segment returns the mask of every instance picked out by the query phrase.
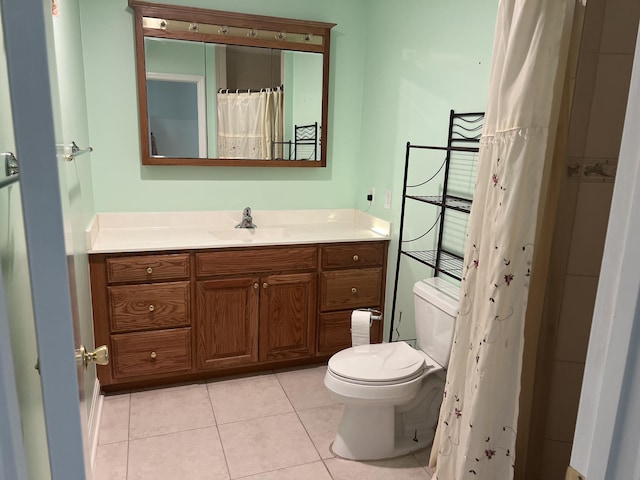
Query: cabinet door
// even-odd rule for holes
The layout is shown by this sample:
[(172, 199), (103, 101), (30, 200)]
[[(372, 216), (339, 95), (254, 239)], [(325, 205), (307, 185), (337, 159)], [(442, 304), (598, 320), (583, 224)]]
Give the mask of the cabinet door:
[(303, 273), (299, 274), (291, 274), (273, 275), (261, 278), (260, 321), (260, 361), (268, 360), (287, 359), (310, 357), (314, 354), (315, 346), (316, 295), (317, 279), (316, 273)]
[(251, 363), (258, 361), (258, 303), (259, 297), (258, 278), (239, 278), (231, 279), (203, 281), (197, 282), (197, 297), (196, 301), (197, 317), (197, 365), (199, 369), (217, 369)]
[[(317, 333), (318, 337), (317, 344), (317, 356), (323, 356), (331, 355), (341, 350), (352, 346), (351, 329), (351, 320), (352, 310), (328, 312), (319, 314)], [(378, 343), (382, 342), (382, 321), (373, 321), (370, 331), (370, 343)], [(381, 310), (377, 305), (374, 309)]]

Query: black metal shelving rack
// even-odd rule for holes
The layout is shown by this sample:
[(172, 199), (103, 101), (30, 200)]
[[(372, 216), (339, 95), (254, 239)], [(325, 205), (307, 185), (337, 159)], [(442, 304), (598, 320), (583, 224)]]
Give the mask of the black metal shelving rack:
[[(460, 280), (462, 276), (463, 264), (463, 258), (460, 254), (447, 250), (443, 245), (447, 209), (469, 214), (471, 207), (472, 199), (449, 194), (448, 189), (452, 153), (457, 152), (477, 153), (484, 119), (484, 112), (456, 113), (451, 109), (450, 114), (447, 147), (435, 146), (413, 145), (407, 141), (406, 148), (401, 215), (399, 233), (397, 262), (396, 267), (389, 340), (392, 342), (401, 259), (403, 255), (430, 267), (434, 270), (434, 276), (447, 275), (455, 279)], [(430, 232), (437, 224), (438, 228), (437, 246), (435, 250), (411, 250), (409, 243), (414, 240), (404, 241), (403, 236), (405, 221), (406, 200), (421, 202), (434, 205), (440, 208), (440, 212), (435, 224), (420, 238)], [(446, 154), (442, 164), (436, 173), (429, 179), (417, 185), (409, 185), (408, 181), (411, 152), (417, 149), (442, 151)], [(433, 180), (444, 169), (442, 195), (433, 196), (413, 195), (409, 194), (409, 188), (420, 186)]]

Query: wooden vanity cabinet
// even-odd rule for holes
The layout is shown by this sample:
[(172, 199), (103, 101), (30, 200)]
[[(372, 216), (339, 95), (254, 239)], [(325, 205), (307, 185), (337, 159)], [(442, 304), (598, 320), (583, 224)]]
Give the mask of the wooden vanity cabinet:
[(200, 370), (209, 370), (250, 364), (258, 361), (258, 326), (259, 302), (258, 277), (242, 277), (238, 278), (196, 281), (196, 367)]
[(166, 377), (192, 372), (192, 350), (190, 257), (189, 253), (171, 253), (165, 254), (89, 255), (94, 319), (95, 345), (108, 345), (111, 360), (109, 365), (96, 367), (101, 385), (152, 378)]
[[(203, 378), (227, 371), (231, 373), (295, 365), (323, 359), (351, 344), (350, 322), (352, 310), (356, 308), (383, 308), (388, 241), (249, 247), (153, 253), (93, 254), (89, 256), (96, 345), (107, 344), (112, 362), (97, 369), (101, 385), (109, 390)], [(370, 341), (382, 341), (382, 322), (373, 322)]]
[[(214, 368), (261, 361), (284, 360), (311, 357), (315, 352), (315, 335), (317, 267), (317, 247), (313, 246), (273, 247), (223, 249), (195, 254), (197, 285), (197, 328), (198, 332), (197, 357), (199, 368)], [(236, 288), (234, 292), (227, 291), (226, 282), (235, 282)]]
[(300, 358), (309, 358), (315, 354), (316, 302), (317, 280), (317, 273), (315, 272), (299, 273), (275, 274), (261, 278), (262, 286), (260, 304), (260, 361), (277, 360), (286, 360)]
[[(318, 342), (317, 355), (326, 356), (351, 346), (351, 314), (354, 309), (363, 308), (371, 308), (382, 311), (384, 304), (385, 278), (388, 242), (355, 242), (351, 243), (323, 245), (320, 250), (321, 263), (318, 332)], [(383, 321), (374, 321), (371, 328), (370, 336), (372, 344), (382, 342)]]

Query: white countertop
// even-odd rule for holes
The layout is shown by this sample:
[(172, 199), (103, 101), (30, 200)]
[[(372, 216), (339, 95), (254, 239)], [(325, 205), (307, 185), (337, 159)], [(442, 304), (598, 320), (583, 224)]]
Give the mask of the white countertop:
[(390, 238), (391, 223), (353, 209), (334, 210), (304, 210), (252, 211), (253, 222), (257, 225), (257, 229), (235, 229), (242, 215), (242, 211), (176, 212), (148, 213), (142, 212), (97, 214), (87, 230), (88, 253), (105, 253), (236, 247), (241, 246), (255, 246), (383, 240)]

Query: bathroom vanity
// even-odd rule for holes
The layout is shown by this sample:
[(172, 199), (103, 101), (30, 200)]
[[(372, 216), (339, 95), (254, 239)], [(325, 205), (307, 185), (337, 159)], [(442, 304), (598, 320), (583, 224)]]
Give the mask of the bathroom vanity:
[[(100, 215), (90, 235), (91, 248), (89, 256), (96, 345), (107, 344), (110, 354), (110, 365), (98, 366), (98, 378), (106, 391), (321, 362), (337, 351), (351, 345), (350, 320), (353, 308), (374, 308), (383, 311), (388, 237), (364, 215), (350, 220), (354, 211), (333, 211), (331, 221), (270, 227), (268, 215), (256, 215), (259, 227), (253, 232), (220, 226), (220, 219), (203, 223), (219, 225), (214, 229), (198, 227), (204, 213), (179, 221), (193, 224), (153, 226), (153, 220), (128, 219), (116, 227)], [(371, 331), (371, 342), (382, 342), (382, 322), (374, 322)]]

